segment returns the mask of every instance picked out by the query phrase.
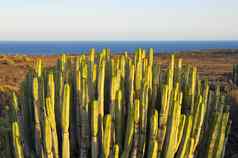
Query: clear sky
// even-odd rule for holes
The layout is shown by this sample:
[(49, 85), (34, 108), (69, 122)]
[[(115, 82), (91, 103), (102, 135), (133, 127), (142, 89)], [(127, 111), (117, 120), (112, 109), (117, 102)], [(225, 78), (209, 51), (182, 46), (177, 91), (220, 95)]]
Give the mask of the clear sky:
[(0, 40), (89, 40), (238, 40), (238, 0), (1, 0), (0, 9)]

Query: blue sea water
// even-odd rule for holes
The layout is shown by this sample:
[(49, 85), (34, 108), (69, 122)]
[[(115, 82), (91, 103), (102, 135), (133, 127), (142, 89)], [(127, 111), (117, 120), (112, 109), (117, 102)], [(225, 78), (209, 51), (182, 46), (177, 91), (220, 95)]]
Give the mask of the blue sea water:
[(65, 53), (78, 53), (87, 52), (91, 48), (96, 48), (97, 51), (99, 51), (103, 48), (110, 48), (112, 52), (118, 53), (126, 51), (133, 52), (137, 48), (143, 48), (147, 49), (150, 48), (154, 48), (158, 52), (164, 52), (187, 51), (195, 50), (218, 49), (238, 49), (238, 41), (77, 41), (69, 42), (71, 41), (63, 42), (59, 42), (53, 41), (49, 42), (45, 41), (34, 42), (30, 41), (22, 42), (7, 42), (2, 41), (0, 44), (0, 53), (9, 54), (28, 54), (32, 55), (41, 54), (47, 55)]

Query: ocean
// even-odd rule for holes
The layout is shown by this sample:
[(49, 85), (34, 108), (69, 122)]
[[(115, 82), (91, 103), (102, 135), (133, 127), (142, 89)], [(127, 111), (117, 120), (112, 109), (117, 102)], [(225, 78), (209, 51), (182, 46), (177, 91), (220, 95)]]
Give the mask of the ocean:
[(143, 48), (147, 49), (150, 48), (154, 48), (156, 52), (161, 52), (168, 53), (182, 51), (186, 51), (214, 49), (238, 49), (238, 41), (71, 41), (73, 42), (68, 41), (64, 41), (58, 42), (60, 41), (42, 41), (34, 42), (30, 41), (20, 42), (15, 41), (13, 42), (2, 41), (0, 44), (0, 54), (19, 54), (40, 55), (38, 54), (50, 55), (64, 53), (71, 53), (75, 54), (87, 52), (91, 48), (96, 48), (97, 51), (99, 51), (103, 48), (110, 48), (112, 52), (118, 53), (126, 51), (132, 52), (138, 48)]

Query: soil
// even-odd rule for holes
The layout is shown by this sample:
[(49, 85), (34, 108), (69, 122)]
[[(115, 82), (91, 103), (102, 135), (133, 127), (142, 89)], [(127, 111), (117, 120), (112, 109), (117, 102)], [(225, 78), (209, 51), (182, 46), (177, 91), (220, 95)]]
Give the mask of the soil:
[[(207, 51), (196, 53), (198, 52), (188, 53), (184, 53), (176, 54), (176, 58), (183, 58), (183, 63), (187, 63), (192, 65), (197, 66), (199, 73), (201, 78), (207, 78), (211, 81), (219, 80), (220, 81), (227, 82), (231, 79), (232, 71), (232, 65), (238, 63), (238, 49), (237, 53), (231, 50), (227, 51), (224, 50), (223, 52), (217, 51)], [(34, 65), (35, 60), (41, 58), (44, 63), (46, 67), (53, 66), (56, 62), (59, 57), (60, 56), (16, 56), (0, 55), (0, 86), (6, 85), (9, 86), (18, 92), (20, 83), (23, 81), (28, 70)], [(165, 54), (161, 54), (157, 56), (159, 56), (163, 67), (166, 67), (169, 61), (170, 56)]]

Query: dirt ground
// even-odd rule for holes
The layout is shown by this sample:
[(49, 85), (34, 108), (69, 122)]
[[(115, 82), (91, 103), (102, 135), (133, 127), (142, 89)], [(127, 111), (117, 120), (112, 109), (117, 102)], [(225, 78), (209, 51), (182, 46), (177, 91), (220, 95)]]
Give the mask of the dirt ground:
[[(217, 51), (209, 52), (202, 52), (184, 53), (176, 54), (177, 58), (182, 58), (184, 63), (186, 63), (197, 66), (201, 78), (208, 77), (208, 79), (212, 81), (216, 80), (223, 81), (227, 82), (230, 78), (232, 73), (232, 65), (238, 62), (238, 52), (230, 51), (224, 51), (223, 52)], [(12, 56), (0, 55), (0, 87), (4, 85), (5, 86), (9, 86), (15, 90), (18, 90), (20, 84), (24, 79), (27, 72), (33, 65), (37, 58), (41, 58), (46, 66), (51, 66), (55, 64), (59, 56)], [(169, 55), (161, 54), (157, 56), (159, 56), (162, 66), (166, 67), (170, 57)]]

